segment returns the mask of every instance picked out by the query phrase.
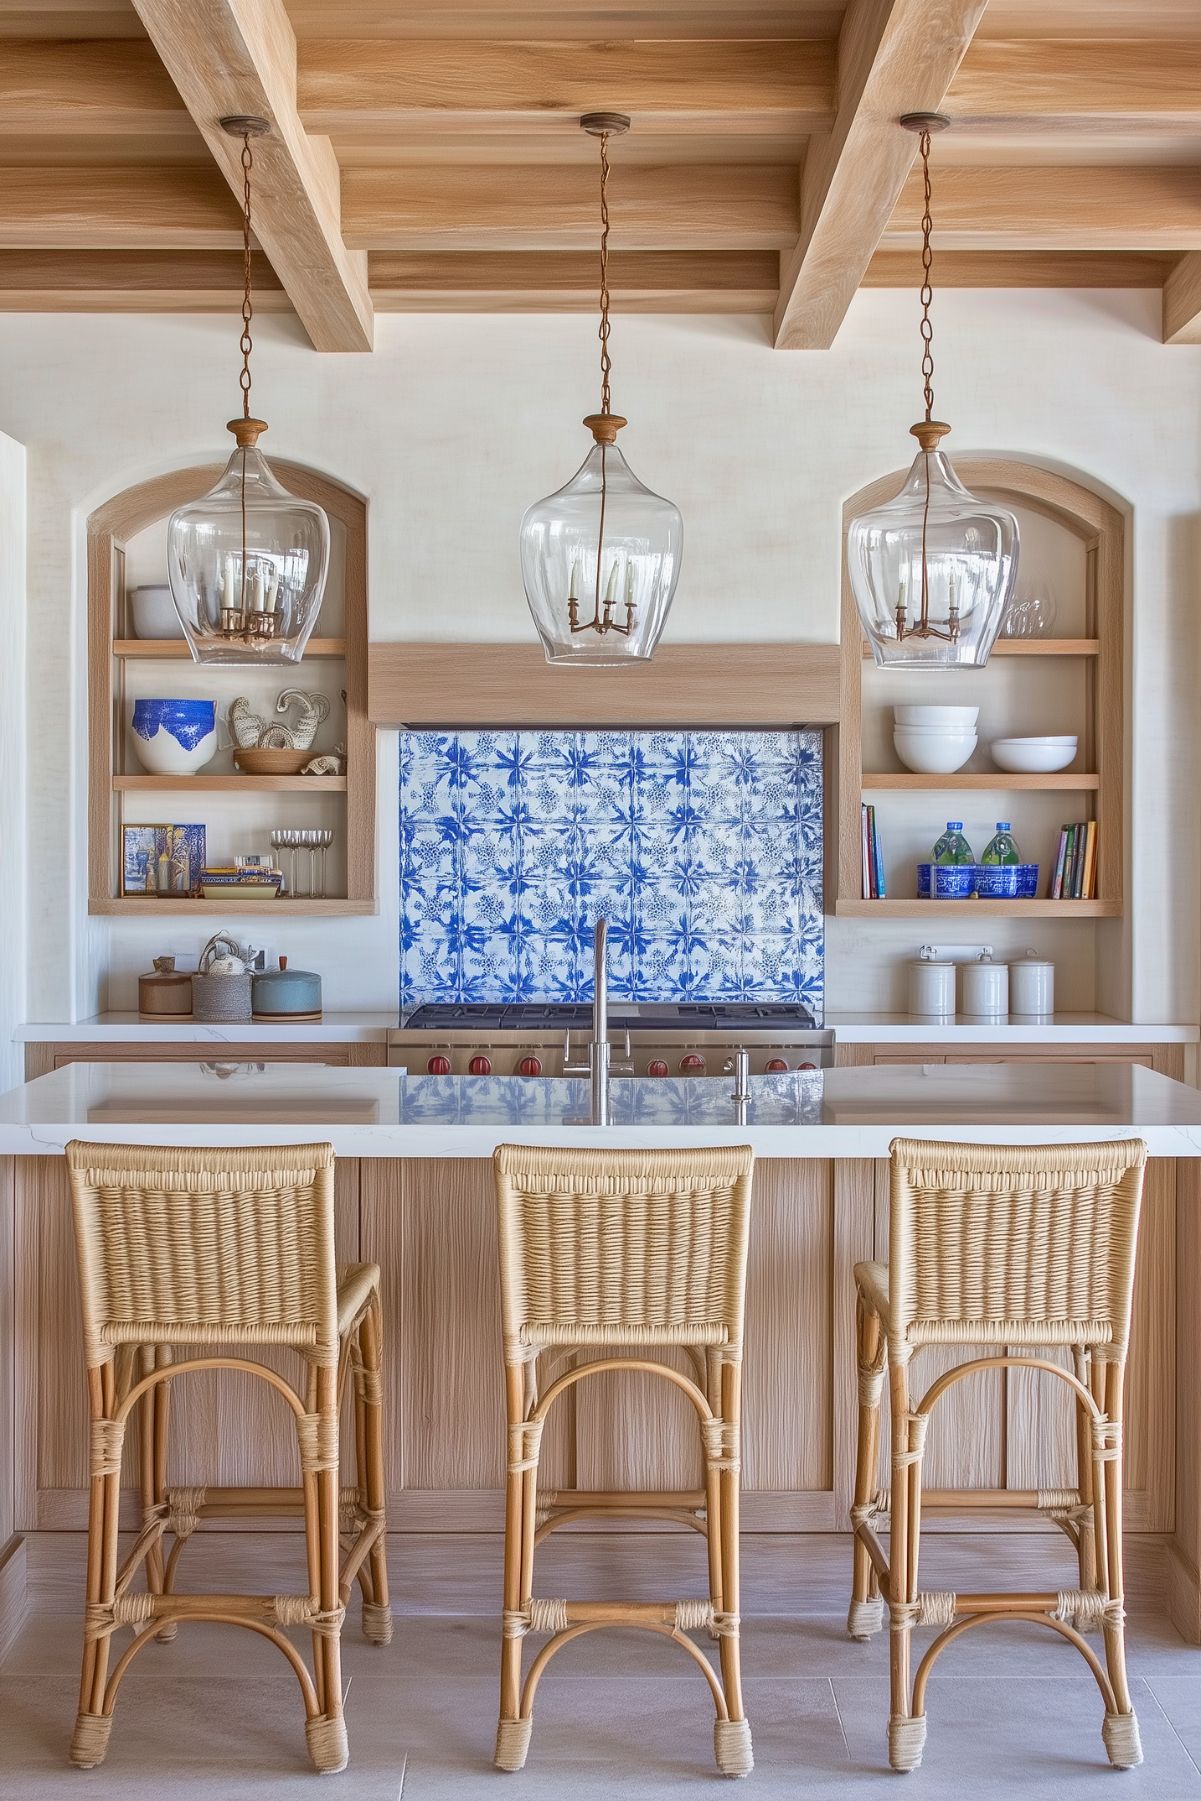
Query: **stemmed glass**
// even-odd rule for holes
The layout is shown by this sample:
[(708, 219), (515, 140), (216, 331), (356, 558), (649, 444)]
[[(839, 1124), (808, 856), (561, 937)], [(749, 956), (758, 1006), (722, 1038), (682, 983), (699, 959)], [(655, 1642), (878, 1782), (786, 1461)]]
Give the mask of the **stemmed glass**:
[[(332, 828), (279, 828), (271, 832), (270, 839), (273, 850), (287, 850), (289, 858), (285, 892), (292, 898), (322, 898), (326, 896), (326, 853), (335, 836)], [(299, 852), (307, 852), (307, 882), (301, 886), (306, 869)]]

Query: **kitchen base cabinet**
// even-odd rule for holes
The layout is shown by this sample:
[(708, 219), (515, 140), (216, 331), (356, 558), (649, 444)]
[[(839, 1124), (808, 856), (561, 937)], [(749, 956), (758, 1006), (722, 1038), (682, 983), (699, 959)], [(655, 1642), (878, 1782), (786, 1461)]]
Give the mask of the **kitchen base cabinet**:
[(25, 1076), (27, 1081), (76, 1062), (221, 1063), (297, 1063), (327, 1067), (385, 1067), (386, 1049), (382, 1043), (301, 1041), (286, 1045), (278, 1042), (249, 1043), (240, 1041), (203, 1043), (191, 1041), (173, 1043), (155, 1042), (27, 1043), (25, 1053)]

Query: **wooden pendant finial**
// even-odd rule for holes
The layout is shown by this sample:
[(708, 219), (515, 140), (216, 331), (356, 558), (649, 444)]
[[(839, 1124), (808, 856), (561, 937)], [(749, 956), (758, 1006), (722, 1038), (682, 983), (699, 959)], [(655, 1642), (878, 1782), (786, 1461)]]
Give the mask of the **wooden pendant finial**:
[(255, 418), (239, 417), (228, 422), (226, 429), (233, 434), (239, 449), (255, 448), (259, 437), (269, 428), (266, 421)]

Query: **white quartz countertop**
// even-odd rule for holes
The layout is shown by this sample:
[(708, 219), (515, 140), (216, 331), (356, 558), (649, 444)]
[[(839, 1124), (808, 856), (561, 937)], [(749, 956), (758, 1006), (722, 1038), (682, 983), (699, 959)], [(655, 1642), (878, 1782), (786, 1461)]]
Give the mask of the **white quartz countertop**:
[(487, 1157), (501, 1141), (567, 1146), (662, 1147), (748, 1142), (764, 1158), (882, 1158), (895, 1135), (1009, 1144), (1071, 1142), (1135, 1135), (1145, 1139), (1153, 1156), (1201, 1156), (1201, 1092), (1135, 1065), (1082, 1064), (1059, 1067), (911, 1065), (754, 1077), (745, 1122), (739, 1120), (726, 1083), (716, 1079), (615, 1079), (611, 1085), (611, 1124), (599, 1128), (589, 1123), (586, 1080), (410, 1076), (400, 1071), (285, 1065), (163, 1065), (74, 1063), (0, 1097), (0, 1155), (55, 1154), (71, 1137), (152, 1144), (243, 1145), (330, 1141), (343, 1157)]
[[(1097, 1013), (1062, 1013), (1045, 1020), (1012, 1015), (1008, 1020), (987, 1021), (960, 1016), (951, 1021), (915, 1017), (904, 1013), (828, 1012), (825, 1023), (840, 1043), (1029, 1043), (1196, 1043), (1200, 1034), (1198, 1026), (1177, 1024), (1133, 1024)], [(319, 1022), (208, 1024), (190, 1018), (146, 1020), (133, 1011), (107, 1011), (77, 1022), (30, 1022), (18, 1028), (17, 1041), (37, 1043), (199, 1043), (204, 1044), (381, 1043), (398, 1022), (396, 1011), (328, 1011)]]

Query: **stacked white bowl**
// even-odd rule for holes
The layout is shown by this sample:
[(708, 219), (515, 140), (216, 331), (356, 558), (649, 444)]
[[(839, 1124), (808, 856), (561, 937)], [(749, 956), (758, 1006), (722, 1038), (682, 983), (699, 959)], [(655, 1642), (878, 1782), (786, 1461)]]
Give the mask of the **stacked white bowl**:
[(1066, 769), (1075, 759), (1078, 747), (1078, 737), (1073, 735), (1058, 736), (1040, 736), (1000, 739), (992, 742), (990, 749), (993, 760), (1000, 769), (1012, 772), (1029, 773), (1052, 773)]
[(977, 746), (978, 707), (939, 705), (899, 705), (894, 708), (894, 745), (900, 761), (911, 771), (923, 773), (951, 773), (960, 769), (968, 760)]

